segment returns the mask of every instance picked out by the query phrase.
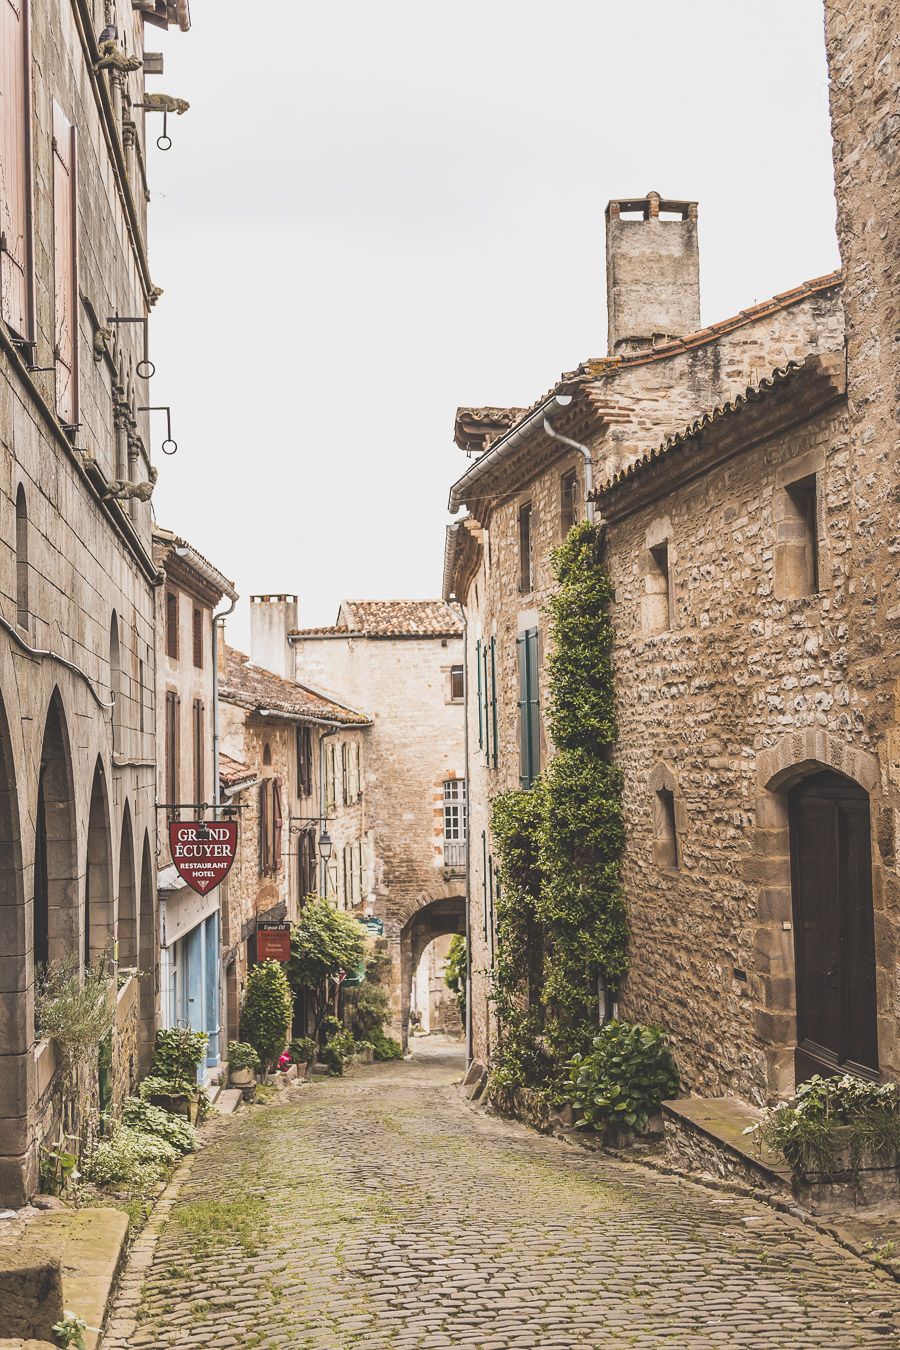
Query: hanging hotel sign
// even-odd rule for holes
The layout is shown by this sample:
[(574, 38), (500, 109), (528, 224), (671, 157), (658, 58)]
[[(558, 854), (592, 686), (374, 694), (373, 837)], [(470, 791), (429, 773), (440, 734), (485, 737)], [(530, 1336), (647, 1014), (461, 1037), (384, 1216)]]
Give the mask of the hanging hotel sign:
[(200, 895), (205, 895), (225, 878), (236, 856), (238, 826), (236, 821), (180, 821), (169, 823), (169, 838), (172, 861), (183, 881)]

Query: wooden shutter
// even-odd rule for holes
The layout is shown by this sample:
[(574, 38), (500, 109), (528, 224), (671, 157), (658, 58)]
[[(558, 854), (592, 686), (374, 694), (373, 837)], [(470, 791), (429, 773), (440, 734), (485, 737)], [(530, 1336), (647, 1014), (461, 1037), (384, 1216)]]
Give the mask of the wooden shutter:
[(483, 748), (483, 702), (481, 656), (482, 643), (480, 637), (476, 642), (477, 699), (478, 715), (478, 742), (479, 748)]
[(167, 803), (171, 806), (178, 802), (179, 786), (178, 773), (178, 702), (176, 693), (170, 691), (165, 694), (165, 711), (166, 723), (165, 728), (166, 744), (165, 748), (166, 760), (166, 791)]
[(350, 804), (352, 799), (350, 792), (351, 787), (349, 765), (349, 744), (342, 741), (341, 748), (342, 792), (342, 799), (344, 804)]
[(539, 636), (537, 627), (528, 631), (526, 638), (528, 657), (528, 698), (530, 761), (530, 772), (532, 781), (540, 774), (540, 729), (539, 676)]
[(55, 343), (54, 350), (57, 411), (61, 421), (68, 426), (74, 426), (78, 420), (78, 325), (76, 131), (70, 124), (58, 104), (53, 103), (53, 197), (54, 229)]
[(490, 641), (490, 697), (492, 741), (491, 756), (491, 764), (495, 769), (498, 765), (498, 722), (496, 688), (496, 641), (493, 635)]
[(271, 846), (272, 852), (271, 869), (274, 874), (279, 870), (281, 863), (283, 820), (281, 800), (280, 779), (274, 778), (272, 782), (272, 842)]
[(195, 668), (202, 669), (204, 664), (203, 659), (203, 614), (201, 608), (193, 607), (193, 626), (192, 630), (193, 646), (193, 664)]
[(516, 639), (518, 675), (518, 696), (517, 700), (519, 725), (520, 769), (520, 787), (525, 788), (530, 787), (529, 717), (528, 712), (528, 684), (527, 643), (525, 635)]
[(259, 848), (259, 867), (262, 875), (268, 874), (270, 867), (269, 801), (269, 785), (271, 780), (263, 779), (259, 786), (259, 810), (258, 814)]
[(19, 337), (28, 340), (32, 335), (32, 298), (31, 189), (30, 54), (28, 0), (0, 0), (0, 316)]
[(205, 790), (204, 757), (204, 707), (201, 700), (193, 700), (193, 760), (194, 782), (194, 803), (203, 803)]
[(485, 760), (486, 765), (491, 766), (491, 715), (488, 655), (489, 651), (488, 644), (484, 643), (482, 649), (482, 671), (485, 705), (485, 733), (484, 738)]
[(358, 870), (358, 899), (361, 901), (367, 890), (367, 880), (365, 862), (365, 845), (361, 839), (357, 844)]
[(178, 659), (178, 597), (176, 592), (169, 589), (166, 593), (166, 653), (172, 659)]
[(488, 861), (487, 838), (486, 832), (482, 831), (481, 835), (482, 849), (482, 886), (483, 908), (483, 934), (486, 939), (488, 928), (488, 896), (487, 883)]

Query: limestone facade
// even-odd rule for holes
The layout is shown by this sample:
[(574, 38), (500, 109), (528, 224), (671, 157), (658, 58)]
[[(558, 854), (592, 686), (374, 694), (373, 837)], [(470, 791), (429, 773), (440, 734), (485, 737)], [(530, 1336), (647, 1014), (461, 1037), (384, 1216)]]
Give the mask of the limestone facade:
[[(239, 807), (239, 854), (219, 892), (225, 984), (222, 1047), (238, 1036), (239, 1012), (248, 970), (257, 958), (257, 924), (296, 922), (307, 894), (324, 893), (338, 906), (362, 914), (369, 901), (372, 870), (367, 795), (363, 789), (370, 722), (367, 716), (299, 684), (251, 664), (244, 654), (222, 645), (220, 659), (220, 774), (223, 806)], [(329, 860), (319, 856), (324, 827), (332, 843)]]
[[(885, 684), (873, 698), (849, 677), (846, 616), (858, 583), (848, 572), (853, 518), (841, 358), (843, 335), (840, 277), (822, 277), (707, 328), (672, 336), (672, 317), (683, 311), (695, 265), (686, 235), (684, 275), (673, 274), (674, 298), (660, 281), (661, 335), (616, 330), (615, 354), (583, 363), (529, 410), (459, 409), (456, 441), (479, 456), (451, 490), (451, 509), (467, 506), (469, 514), (448, 529), (444, 594), (462, 601), (466, 613), (470, 798), (469, 910), (473, 1054), (489, 1059), (496, 1035), (490, 1004), (496, 886), (489, 825), (491, 800), (497, 792), (527, 785), (552, 753), (542, 713), (551, 550), (585, 509), (585, 447), (604, 518), (609, 485), (623, 504), (637, 495), (629, 468), (648, 458), (640, 472), (646, 510), (610, 523), (605, 546), (615, 585), (615, 661), (620, 727), (616, 758), (624, 770), (627, 841), (624, 867), (632, 930), (631, 971), (620, 992), (623, 1015), (659, 1019), (675, 1036), (688, 1090), (738, 1093), (760, 1100), (793, 1082), (791, 895), (784, 801), (759, 775), (757, 759), (791, 733), (832, 735), (823, 765), (880, 754), (881, 733), (863, 729), (863, 712), (880, 706)], [(790, 598), (806, 565), (789, 488), (817, 474), (823, 586), (814, 601)], [(683, 465), (696, 443), (734, 437), (727, 467), (701, 470), (669, 500), (666, 457)], [(532, 735), (522, 741), (520, 652), (527, 646), (532, 669), (530, 697), (541, 708)], [(670, 794), (676, 832), (687, 832), (677, 878), (668, 867), (670, 842), (658, 817)], [(879, 939), (880, 1000), (884, 1015), (891, 944)], [(772, 432), (761, 447), (737, 447), (750, 424)], [(619, 303), (619, 314), (644, 315), (641, 299)], [(634, 227), (653, 226), (652, 193)], [(895, 1054), (889, 1034), (881, 1057), (890, 1069)], [(684, 226), (697, 215), (684, 203)]]
[(358, 601), (342, 603), (335, 626), (303, 630), (277, 596), (253, 609), (252, 659), (272, 669), (286, 670), (297, 680), (370, 714), (363, 788), (371, 850), (369, 893), (353, 907), (381, 919), (392, 962), (393, 1033), (406, 1041), (413, 974), (423, 950), (437, 936), (463, 930), (466, 826), (462, 623), (454, 610), (440, 601)]
[[(152, 557), (149, 495), (154, 481), (144, 346), (142, 323), (115, 323), (118, 316), (145, 320), (156, 297), (147, 259), (143, 54), (145, 22), (128, 2), (108, 3), (99, 19), (86, 0), (50, 0), (45, 4), (5, 5), (0, 41), (3, 46), (0, 226), (7, 245), (0, 257), (0, 625), (0, 950), (0, 1202), (21, 1203), (37, 1186), (40, 1145), (56, 1119), (62, 1087), (52, 1051), (36, 1041), (34, 1015), (35, 966), (72, 957), (93, 961), (107, 951), (113, 977), (116, 965), (153, 970), (155, 962), (155, 565)], [(136, 69), (103, 65), (96, 40), (106, 21), (118, 25), (118, 47)], [(113, 1031), (114, 1078), (131, 1054)], [(152, 1003), (141, 1035), (152, 1036)]]

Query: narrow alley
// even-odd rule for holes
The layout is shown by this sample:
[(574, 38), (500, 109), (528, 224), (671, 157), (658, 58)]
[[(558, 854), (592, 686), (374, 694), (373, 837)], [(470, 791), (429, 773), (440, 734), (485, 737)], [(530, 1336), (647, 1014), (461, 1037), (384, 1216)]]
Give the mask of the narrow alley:
[(468, 1108), (454, 1085), (463, 1065), (457, 1041), (421, 1038), (410, 1061), (359, 1068), (348, 1079), (324, 1078), (289, 1090), (276, 1102), (215, 1123), (209, 1143), (196, 1156), (172, 1206), (162, 1205), (130, 1257), (105, 1342), (106, 1350), (145, 1347), (287, 1347), (305, 1350), (465, 1347), (582, 1350), (597, 1347), (775, 1347), (794, 1350), (895, 1344), (900, 1300), (896, 1285), (807, 1228), (751, 1201), (714, 1192), (603, 1156), (590, 1154)]

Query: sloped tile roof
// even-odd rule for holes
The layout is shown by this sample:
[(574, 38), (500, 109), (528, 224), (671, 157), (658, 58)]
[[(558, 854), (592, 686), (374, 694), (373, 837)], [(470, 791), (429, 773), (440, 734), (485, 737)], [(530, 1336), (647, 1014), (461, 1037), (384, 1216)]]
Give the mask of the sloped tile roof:
[(366, 715), (337, 703), (296, 682), (281, 677), (251, 664), (247, 655), (227, 646), (225, 668), (220, 675), (219, 693), (221, 699), (251, 711), (281, 713), (291, 718), (333, 722), (345, 725), (369, 726), (370, 720)]
[(292, 630), (290, 638), (348, 636), (372, 638), (455, 637), (462, 634), (462, 623), (454, 610), (442, 600), (354, 600), (342, 602), (339, 616), (345, 621), (334, 625)]
[(245, 782), (252, 782), (256, 777), (256, 771), (251, 767), (240, 763), (229, 756), (220, 752), (219, 757), (219, 778), (224, 787), (234, 787)]

